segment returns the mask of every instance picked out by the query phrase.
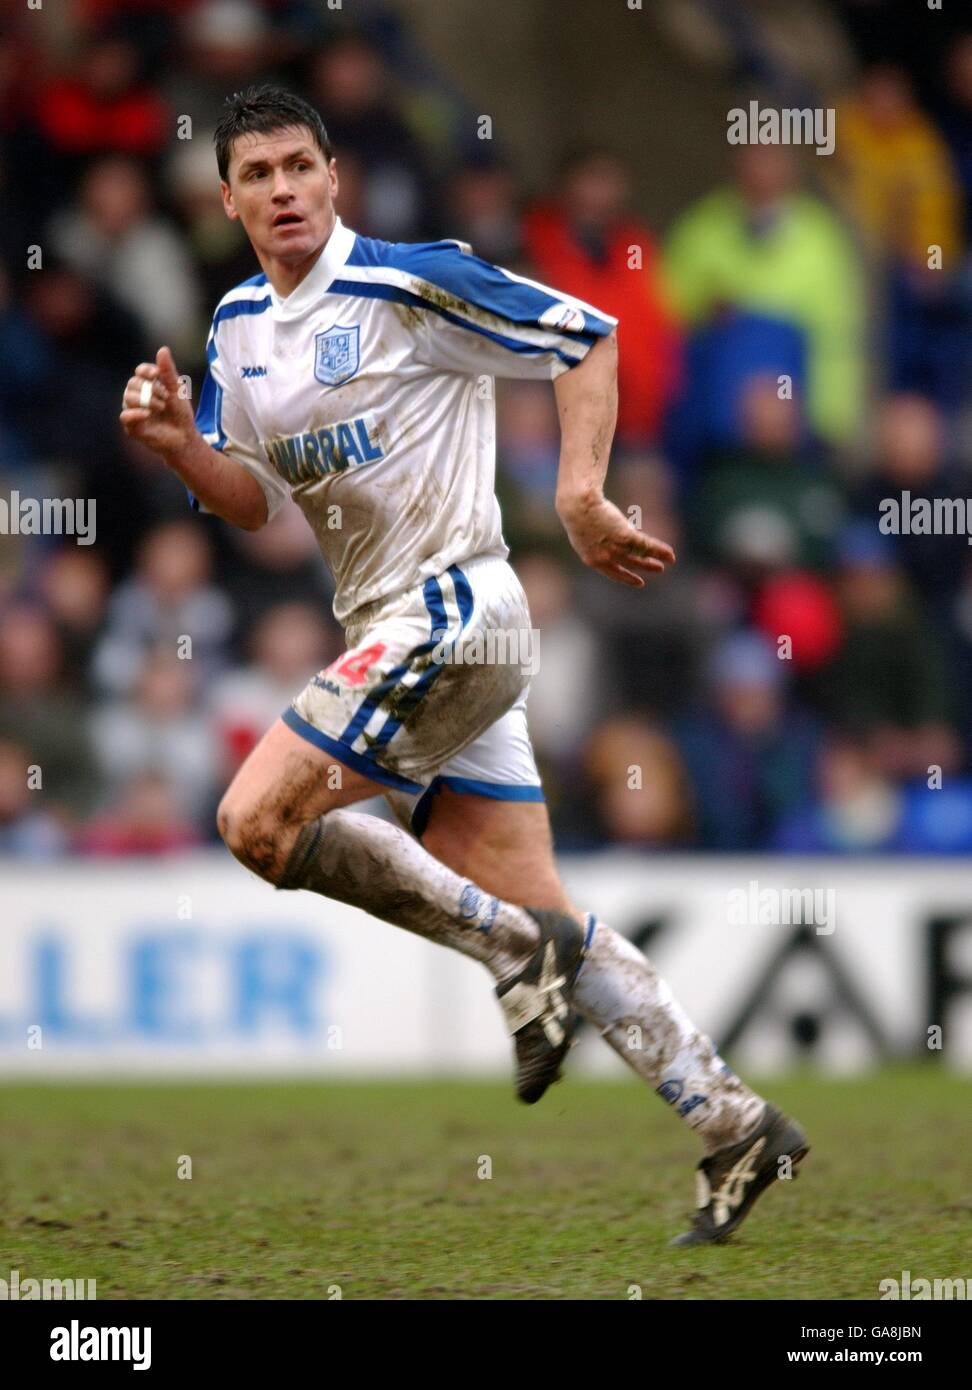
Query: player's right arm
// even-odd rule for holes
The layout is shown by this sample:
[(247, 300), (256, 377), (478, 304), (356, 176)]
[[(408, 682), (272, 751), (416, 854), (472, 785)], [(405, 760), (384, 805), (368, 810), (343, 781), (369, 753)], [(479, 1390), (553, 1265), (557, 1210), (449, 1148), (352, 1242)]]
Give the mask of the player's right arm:
[[(167, 466), (179, 476), (201, 508), (247, 530), (257, 530), (266, 523), (269, 513), (269, 503), (264, 488), (246, 468), (223, 450), (215, 448), (205, 441), (196, 424), (191, 402), (180, 393), (178, 375), (170, 349), (161, 347), (154, 363), (140, 363), (126, 385), (120, 421), (127, 434), (160, 455)], [(152, 395), (148, 406), (140, 406), (143, 384), (152, 383)]]

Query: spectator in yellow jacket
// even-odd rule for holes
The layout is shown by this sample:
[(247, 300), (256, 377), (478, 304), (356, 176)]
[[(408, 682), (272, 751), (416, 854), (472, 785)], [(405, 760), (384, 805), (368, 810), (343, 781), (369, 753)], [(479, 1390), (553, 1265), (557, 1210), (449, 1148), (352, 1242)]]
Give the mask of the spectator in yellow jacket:
[[(835, 190), (858, 225), (867, 243), (881, 259), (915, 268), (955, 269), (961, 248), (959, 187), (946, 144), (928, 117), (917, 107), (908, 74), (890, 65), (878, 65), (866, 70), (856, 93), (837, 108), (835, 153), (831, 170)], [(940, 261), (934, 252), (935, 246), (941, 249)]]

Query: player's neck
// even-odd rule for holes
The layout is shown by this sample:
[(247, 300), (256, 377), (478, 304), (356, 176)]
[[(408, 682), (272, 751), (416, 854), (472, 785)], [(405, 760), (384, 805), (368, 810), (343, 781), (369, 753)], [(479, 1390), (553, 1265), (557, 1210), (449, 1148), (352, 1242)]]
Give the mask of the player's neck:
[(277, 258), (256, 253), (261, 266), (275, 292), (281, 299), (285, 299), (300, 285), (316, 264), (324, 252), (336, 225), (336, 217), (332, 222), (322, 243), (313, 251), (300, 261), (284, 261)]

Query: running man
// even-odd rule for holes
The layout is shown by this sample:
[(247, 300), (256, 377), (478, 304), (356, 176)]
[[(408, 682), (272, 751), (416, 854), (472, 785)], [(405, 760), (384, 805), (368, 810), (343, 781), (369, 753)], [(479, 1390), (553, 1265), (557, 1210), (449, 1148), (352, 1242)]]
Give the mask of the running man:
[[(637, 587), (676, 560), (670, 546), (639, 531), (603, 494), (616, 413), (616, 321), (583, 302), (486, 263), (458, 241), (395, 245), (355, 234), (334, 213), (339, 175), (318, 111), (285, 90), (262, 86), (231, 97), (214, 139), (224, 208), (248, 235), (263, 272), (228, 292), (216, 309), (207, 346), (208, 370), (194, 418), (168, 347), (137, 367), (125, 389), (121, 425), (183, 479), (194, 506), (250, 531), (264, 526), (289, 494), (305, 514), (335, 579), (334, 615), (346, 631), (347, 653), (310, 680), (241, 766), (218, 808), (219, 832), (237, 860), (279, 889), (310, 889), (473, 957), (489, 970), (516, 1050), (518, 1096), (533, 1104), (560, 1074), (577, 1014), (591, 1021), (623, 1059), (686, 1120), (702, 1141), (698, 1210), (683, 1245), (721, 1240), (738, 1226), (761, 1191), (808, 1150), (803, 1131), (735, 1076), (684, 1013), (647, 959), (608, 925), (568, 901), (555, 865), (548, 816), (527, 730), (528, 670), (512, 661), (472, 664), (448, 658), (466, 642), (531, 630), (527, 599), (508, 561), (494, 489), (494, 376), (551, 379), (562, 429), (556, 511), (580, 560), (613, 581)], [(385, 795), (403, 827), (345, 808), (378, 794)]]

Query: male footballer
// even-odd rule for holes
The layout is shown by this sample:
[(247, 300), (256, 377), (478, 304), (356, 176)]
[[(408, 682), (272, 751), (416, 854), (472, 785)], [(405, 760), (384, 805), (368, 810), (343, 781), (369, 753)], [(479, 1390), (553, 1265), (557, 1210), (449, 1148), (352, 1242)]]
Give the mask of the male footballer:
[[(571, 905), (557, 876), (548, 817), (527, 729), (528, 673), (521, 662), (448, 660), (463, 642), (531, 628), (525, 593), (508, 561), (496, 499), (493, 376), (552, 381), (562, 433), (555, 509), (580, 560), (613, 581), (637, 587), (676, 559), (669, 546), (640, 532), (603, 494), (616, 413), (616, 320), (573, 298), (479, 260), (460, 242), (394, 244), (359, 236), (336, 217), (337, 167), (322, 119), (310, 105), (284, 90), (262, 86), (231, 97), (214, 137), (225, 212), (244, 226), (262, 271), (226, 294), (216, 309), (207, 346), (208, 368), (195, 416), (178, 389), (177, 369), (168, 347), (136, 368), (125, 389), (121, 424), (183, 479), (194, 505), (248, 531), (264, 526), (289, 494), (303, 511), (335, 580), (334, 614), (346, 633), (347, 653), (308, 682), (238, 770), (218, 809), (219, 832), (236, 859), (279, 889), (310, 889), (477, 959), (489, 970), (515, 1047), (518, 1096), (533, 1104), (560, 1074), (577, 1014), (591, 1021), (625, 1061), (681, 1115), (702, 1141), (697, 1212), (680, 1245), (722, 1240), (740, 1224), (763, 1188), (808, 1152), (803, 1130), (747, 1087), (693, 1026), (647, 959), (607, 924)], [(404, 828), (346, 808), (377, 794), (385, 795)]]

